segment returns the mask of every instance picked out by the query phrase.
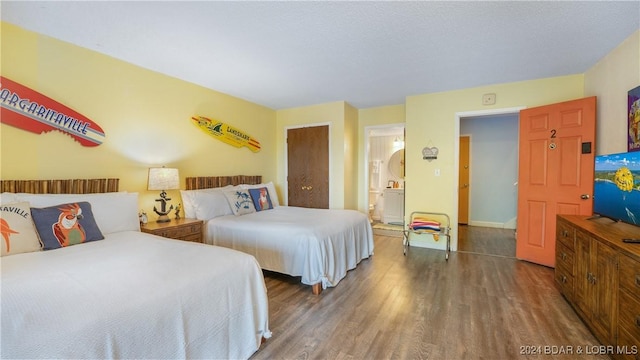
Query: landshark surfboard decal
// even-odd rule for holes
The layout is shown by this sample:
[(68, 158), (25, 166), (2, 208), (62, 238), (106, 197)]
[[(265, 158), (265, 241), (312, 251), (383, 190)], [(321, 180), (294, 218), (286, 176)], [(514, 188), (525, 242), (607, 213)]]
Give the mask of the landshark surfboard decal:
[(0, 76), (0, 122), (28, 131), (38, 134), (55, 130), (68, 134), (82, 145), (88, 147), (98, 146), (104, 141), (105, 135), (101, 127), (93, 121), (83, 115), (64, 105), (36, 91), (4, 77)]
[(211, 136), (219, 140), (236, 147), (240, 147), (247, 146), (252, 152), (256, 152), (260, 151), (260, 145), (259, 141), (243, 132), (222, 122), (213, 120), (202, 116), (193, 116), (191, 119), (196, 126), (202, 131)]

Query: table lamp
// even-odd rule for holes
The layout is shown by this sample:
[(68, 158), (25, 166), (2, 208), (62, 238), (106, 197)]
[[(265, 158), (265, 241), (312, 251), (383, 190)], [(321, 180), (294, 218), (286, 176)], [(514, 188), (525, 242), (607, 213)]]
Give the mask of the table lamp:
[(167, 215), (174, 209), (172, 204), (168, 210), (166, 208), (167, 202), (171, 200), (171, 198), (167, 198), (166, 190), (174, 190), (179, 189), (179, 176), (178, 169), (174, 168), (167, 168), (164, 167), (160, 168), (149, 168), (148, 190), (161, 190), (160, 198), (155, 200), (161, 203), (161, 209), (159, 210), (154, 206), (153, 210), (159, 215), (157, 222), (162, 223), (171, 221)]

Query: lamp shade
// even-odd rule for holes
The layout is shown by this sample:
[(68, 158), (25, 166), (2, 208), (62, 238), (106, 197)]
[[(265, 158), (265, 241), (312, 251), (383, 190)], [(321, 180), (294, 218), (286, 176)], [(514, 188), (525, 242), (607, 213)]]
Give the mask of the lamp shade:
[(178, 169), (174, 168), (167, 168), (162, 167), (162, 168), (149, 168), (148, 190), (172, 190), (179, 189), (179, 174)]

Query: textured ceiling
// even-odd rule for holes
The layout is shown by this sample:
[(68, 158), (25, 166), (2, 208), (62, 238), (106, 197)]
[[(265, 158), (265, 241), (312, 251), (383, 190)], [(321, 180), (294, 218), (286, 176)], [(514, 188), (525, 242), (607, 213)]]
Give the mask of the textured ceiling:
[(17, 1), (1, 0), (0, 7), (2, 20), (24, 28), (103, 53), (134, 64), (275, 109), (289, 108), (343, 100), (359, 108), (405, 103), (405, 96), (508, 82), (582, 73), (586, 71), (640, 27), (640, 1), (565, 1), (561, 2), (525, 1), (480, 1), (358, 2), (324, 1), (319, 2), (173, 1), (107, 2)]

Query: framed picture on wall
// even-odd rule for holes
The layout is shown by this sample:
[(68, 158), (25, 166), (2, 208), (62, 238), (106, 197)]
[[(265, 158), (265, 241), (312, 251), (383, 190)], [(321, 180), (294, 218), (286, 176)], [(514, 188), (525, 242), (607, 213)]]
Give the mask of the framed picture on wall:
[(628, 151), (640, 151), (640, 86), (628, 91), (628, 109), (627, 113), (628, 117)]

